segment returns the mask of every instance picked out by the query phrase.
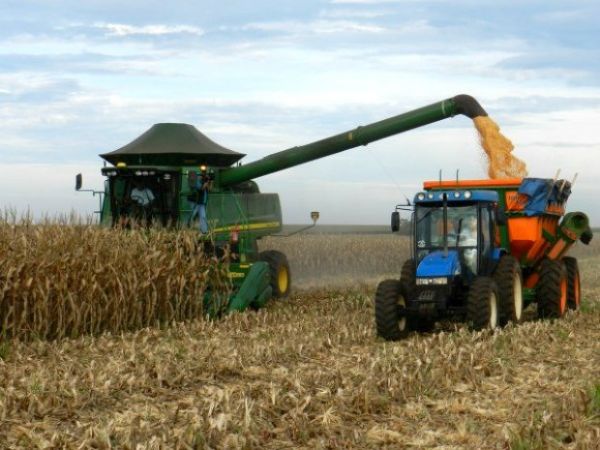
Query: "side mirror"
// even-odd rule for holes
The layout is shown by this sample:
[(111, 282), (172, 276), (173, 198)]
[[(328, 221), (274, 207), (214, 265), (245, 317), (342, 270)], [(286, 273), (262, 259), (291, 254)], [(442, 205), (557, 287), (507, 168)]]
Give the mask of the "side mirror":
[(80, 173), (76, 175), (75, 184), (75, 190), (77, 191), (81, 190), (82, 186), (82, 174)]
[(400, 215), (399, 211), (393, 211), (391, 215), (391, 228), (392, 232), (398, 232), (400, 229)]
[(320, 213), (317, 211), (312, 211), (310, 215), (313, 222), (315, 225), (318, 220), (320, 216)]

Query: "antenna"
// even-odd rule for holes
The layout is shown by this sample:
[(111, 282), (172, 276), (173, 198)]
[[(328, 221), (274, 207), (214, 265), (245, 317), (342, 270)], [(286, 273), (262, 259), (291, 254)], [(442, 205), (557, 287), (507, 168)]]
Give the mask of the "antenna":
[(577, 171), (574, 175), (574, 176), (571, 182), (571, 187), (572, 187), (577, 179), (578, 175)]
[(442, 169), (440, 169), (439, 172), (439, 184), (441, 187), (442, 183)]
[(459, 169), (457, 169), (456, 172), (456, 182), (458, 185), (459, 181)]

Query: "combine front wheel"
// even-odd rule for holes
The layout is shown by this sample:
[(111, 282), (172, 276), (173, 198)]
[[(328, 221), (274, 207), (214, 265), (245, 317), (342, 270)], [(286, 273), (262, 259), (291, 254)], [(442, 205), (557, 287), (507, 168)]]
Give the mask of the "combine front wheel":
[(291, 288), (291, 274), (288, 261), (284, 253), (274, 250), (269, 250), (260, 253), (258, 259), (266, 262), (269, 264), (271, 281), (270, 284), (272, 288), (273, 296), (276, 298), (286, 297), (289, 293)]
[(500, 325), (504, 326), (510, 321), (517, 323), (522, 320), (523, 305), (522, 276), (520, 265), (514, 257), (509, 255), (504, 255), (500, 260), (494, 274), (494, 280), (498, 286), (499, 300), (499, 321)]
[(497, 327), (499, 323), (498, 292), (498, 288), (495, 282), (492, 278), (480, 276), (476, 278), (470, 287), (467, 299), (467, 319), (474, 330), (488, 329), (492, 329)]
[(577, 259), (572, 257), (564, 257), (563, 261), (565, 265), (567, 273), (567, 305), (569, 309), (577, 310), (579, 307), (581, 298), (580, 275), (578, 267)]
[(567, 275), (567, 271), (562, 261), (546, 259), (542, 261), (539, 273), (539, 278), (537, 291), (538, 305), (538, 313), (541, 318), (560, 318), (565, 314), (567, 307), (568, 286)]
[(396, 280), (384, 280), (378, 285), (375, 297), (375, 310), (377, 334), (387, 340), (398, 340), (404, 338), (408, 333), (407, 319), (405, 315), (406, 301), (401, 283)]

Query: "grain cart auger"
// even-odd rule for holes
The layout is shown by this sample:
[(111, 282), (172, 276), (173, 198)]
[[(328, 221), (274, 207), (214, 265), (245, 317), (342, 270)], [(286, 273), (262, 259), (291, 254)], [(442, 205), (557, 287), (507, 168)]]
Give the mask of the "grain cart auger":
[[(252, 179), (340, 152), (460, 114), (473, 118), (486, 113), (471, 96), (461, 95), (305, 145), (284, 150), (242, 166), (238, 161), (246, 155), (221, 146), (208, 138), (191, 125), (175, 123), (156, 124), (132, 142), (112, 152), (100, 155), (111, 165), (101, 170), (106, 179), (100, 223), (111, 226), (128, 224), (133, 217), (146, 222), (176, 227), (191, 226), (194, 209), (190, 200), (193, 195), (192, 181), (203, 174), (213, 181), (207, 202), (207, 213), (211, 246), (218, 255), (229, 247), (235, 257), (230, 263), (228, 270), (233, 287), (232, 294), (225, 303), (225, 310), (242, 310), (250, 306), (260, 307), (272, 296), (279, 297), (287, 295), (291, 285), (291, 276), (286, 256), (276, 251), (257, 252), (257, 239), (280, 232), (283, 222), (278, 194), (262, 193)], [(136, 189), (152, 191), (152, 195), (144, 194), (145, 204), (141, 207), (132, 200), (132, 192)]]
[(401, 339), (411, 330), (424, 331), (432, 328), (436, 320), (449, 316), (468, 321), (473, 329), (492, 328), (521, 320), (524, 306), (536, 301), (539, 317), (561, 318), (569, 308), (578, 309), (580, 302), (580, 276), (576, 259), (565, 254), (578, 239), (587, 244), (593, 239), (587, 216), (580, 212), (565, 213), (565, 205), (571, 191), (571, 184), (564, 180), (525, 178), (425, 182), (423, 191), (416, 194), (414, 199), (412, 257), (404, 263), (399, 280), (384, 280), (377, 288), (375, 303), (377, 332), (387, 340)]

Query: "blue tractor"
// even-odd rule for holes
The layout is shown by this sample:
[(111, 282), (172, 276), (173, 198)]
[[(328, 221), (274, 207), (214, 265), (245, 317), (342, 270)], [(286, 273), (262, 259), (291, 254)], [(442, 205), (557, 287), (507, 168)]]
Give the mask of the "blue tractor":
[[(399, 340), (412, 331), (428, 331), (440, 319), (449, 317), (464, 320), (474, 329), (492, 328), (521, 320), (524, 307), (535, 300), (541, 317), (562, 317), (568, 308), (577, 309), (580, 299), (579, 272), (575, 258), (564, 256), (570, 246), (579, 239), (588, 244), (591, 237), (587, 215), (578, 212), (564, 215), (564, 206), (571, 188), (563, 180), (527, 179), (478, 180), (426, 182), (424, 191), (414, 197), (412, 224), (412, 255), (402, 266), (400, 278), (384, 280), (378, 285), (375, 297), (375, 309), (377, 334), (387, 340)], [(398, 211), (392, 214), (392, 230), (398, 229)]]

